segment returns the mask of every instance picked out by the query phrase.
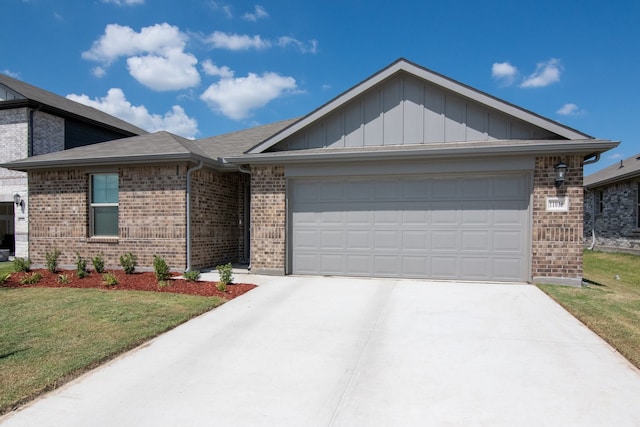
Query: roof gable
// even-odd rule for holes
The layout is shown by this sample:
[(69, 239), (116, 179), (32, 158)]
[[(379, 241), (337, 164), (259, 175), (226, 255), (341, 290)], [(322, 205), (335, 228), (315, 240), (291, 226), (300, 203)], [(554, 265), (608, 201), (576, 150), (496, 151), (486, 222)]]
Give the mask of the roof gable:
[(577, 131), (491, 96), (407, 61), (401, 59), (319, 108), (284, 130), (249, 150), (248, 154), (300, 149), (417, 144), (427, 144), (437, 142), (487, 141), (496, 140), (590, 139), (590, 136)]
[(35, 104), (33, 106), (63, 117), (68, 117), (92, 123), (95, 125), (116, 130), (133, 135), (140, 135), (148, 132), (132, 124), (97, 109), (77, 102), (0, 73), (0, 108), (14, 108), (20, 104)]

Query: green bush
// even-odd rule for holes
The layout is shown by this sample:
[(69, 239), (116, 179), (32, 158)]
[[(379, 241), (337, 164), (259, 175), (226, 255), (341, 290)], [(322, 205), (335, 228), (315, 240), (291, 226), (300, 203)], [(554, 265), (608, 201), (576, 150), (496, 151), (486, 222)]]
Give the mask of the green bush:
[(120, 256), (119, 259), (120, 264), (123, 268), (126, 274), (132, 274), (135, 270), (136, 265), (137, 267), (137, 258), (133, 253), (129, 252), (125, 254)]
[(117, 278), (114, 273), (107, 272), (102, 275), (104, 285), (109, 287), (117, 285), (119, 282)]
[(28, 258), (15, 258), (13, 262), (14, 270), (16, 272), (28, 272), (30, 271), (31, 263), (32, 263), (30, 259)]
[(100, 253), (90, 259), (94, 268), (97, 273), (104, 273), (105, 269), (105, 265), (104, 258), (102, 253)]
[(46, 260), (46, 267), (51, 273), (55, 273), (57, 271), (58, 265), (58, 261), (61, 254), (61, 253), (58, 249), (54, 249), (54, 251), (52, 252), (46, 252), (45, 256)]
[(41, 274), (37, 272), (33, 272), (35, 273), (25, 275), (20, 281), (21, 284), (35, 284), (39, 282), (42, 278)]
[(198, 281), (201, 275), (200, 271), (196, 270), (189, 270), (191, 271), (184, 272), (183, 275), (184, 279), (190, 282)]
[(57, 279), (58, 283), (63, 284), (68, 284), (70, 279), (69, 279), (68, 275), (64, 274), (60, 274)]
[(232, 263), (228, 263), (224, 265), (218, 265), (216, 268), (219, 274), (219, 281), (217, 285), (218, 290), (222, 291), (222, 292), (226, 291), (226, 286), (232, 283), (233, 279), (232, 272)]
[(87, 260), (83, 259), (80, 254), (76, 251), (76, 275), (80, 278), (88, 277), (89, 273), (87, 270)]
[(154, 273), (156, 278), (158, 282), (166, 282), (170, 277), (170, 270), (165, 260), (161, 257), (154, 255), (153, 265), (154, 267)]
[(1, 285), (7, 282), (11, 275), (10, 273), (0, 273), (0, 285)]

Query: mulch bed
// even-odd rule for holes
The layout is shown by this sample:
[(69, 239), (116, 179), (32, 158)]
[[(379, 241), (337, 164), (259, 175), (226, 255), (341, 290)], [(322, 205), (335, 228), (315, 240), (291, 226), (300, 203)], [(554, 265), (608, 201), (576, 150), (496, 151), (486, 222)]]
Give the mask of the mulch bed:
[[(28, 273), (12, 273), (10, 278), (1, 287), (20, 288), (49, 287), (54, 288), (96, 288), (110, 291), (127, 290), (162, 292), (204, 296), (215, 296), (229, 300), (237, 297), (253, 289), (256, 285), (243, 283), (229, 284), (225, 292), (219, 291), (216, 287), (216, 282), (204, 281), (190, 282), (183, 279), (178, 279), (179, 274), (174, 274), (166, 286), (159, 286), (153, 272), (135, 272), (131, 274), (125, 274), (122, 270), (108, 271), (117, 277), (119, 283), (114, 286), (106, 286), (103, 281), (102, 274), (92, 271), (86, 278), (78, 278), (74, 271), (61, 270), (53, 274), (45, 269), (35, 269)], [(19, 283), (25, 276), (36, 272), (41, 274), (42, 278), (37, 284), (29, 285)], [(64, 274), (69, 278), (68, 283), (59, 283), (58, 277)]]

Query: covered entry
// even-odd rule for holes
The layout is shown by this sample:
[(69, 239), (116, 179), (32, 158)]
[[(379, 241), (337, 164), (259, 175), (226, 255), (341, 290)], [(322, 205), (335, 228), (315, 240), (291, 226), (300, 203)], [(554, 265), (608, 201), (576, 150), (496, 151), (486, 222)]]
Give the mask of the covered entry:
[(297, 274), (332, 275), (502, 281), (524, 281), (529, 279), (530, 217), (530, 183), (528, 174), (514, 172), (495, 174), (424, 175), (294, 178), (289, 181), (289, 211), (291, 239), (289, 245), (290, 273)]

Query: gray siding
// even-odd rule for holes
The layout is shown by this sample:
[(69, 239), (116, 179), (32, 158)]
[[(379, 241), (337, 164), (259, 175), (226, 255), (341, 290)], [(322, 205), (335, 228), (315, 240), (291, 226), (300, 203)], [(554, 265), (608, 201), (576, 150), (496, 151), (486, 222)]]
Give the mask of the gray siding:
[(415, 77), (403, 74), (394, 76), (387, 81), (340, 108), (330, 115), (300, 132), (291, 136), (275, 146), (270, 151), (277, 151), (316, 148), (331, 148), (433, 143), (514, 139), (550, 139), (559, 137), (544, 129), (531, 125)]

